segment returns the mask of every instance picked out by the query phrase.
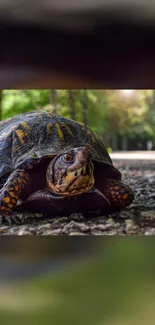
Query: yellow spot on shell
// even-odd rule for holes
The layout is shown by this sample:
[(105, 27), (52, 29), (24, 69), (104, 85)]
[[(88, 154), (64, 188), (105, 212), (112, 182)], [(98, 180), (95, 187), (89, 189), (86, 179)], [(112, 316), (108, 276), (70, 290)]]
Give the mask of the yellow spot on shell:
[(25, 134), (22, 130), (21, 130), (17, 130), (16, 133), (18, 136), (18, 137), (23, 145), (24, 142)]
[(24, 177), (22, 180), (22, 184), (21, 185), (27, 184), (27, 181)]
[(89, 137), (91, 137), (93, 143), (96, 143), (97, 140), (96, 139), (94, 133), (90, 130), (89, 129), (87, 133)]
[(5, 203), (9, 203), (10, 201), (10, 197), (4, 197), (4, 201)]
[(10, 208), (14, 207), (13, 206), (13, 204), (9, 203), (7, 206)]
[(16, 192), (17, 191), (19, 191), (19, 186), (17, 184), (15, 187)]
[(125, 199), (127, 198), (127, 194), (124, 194), (122, 198)]
[(11, 197), (16, 197), (15, 193), (11, 191), (10, 194)]
[(22, 128), (23, 126), (27, 131), (30, 130), (30, 127), (27, 122), (22, 122), (21, 124)]
[(78, 124), (82, 126), (83, 128), (85, 124), (82, 122), (78, 122)]
[(57, 129), (58, 134), (60, 139), (63, 140), (64, 139), (64, 135), (62, 130), (59, 124), (57, 122), (55, 125)]
[(93, 134), (91, 135), (92, 141), (94, 144), (96, 141), (95, 136)]
[(0, 210), (6, 210), (6, 207), (2, 206), (0, 206)]
[(19, 178), (18, 181), (21, 185), (23, 183), (23, 179), (21, 178)]
[(61, 125), (64, 126), (62, 127), (66, 129), (69, 134), (73, 136), (73, 135), (72, 131), (68, 125), (62, 122)]
[(13, 200), (12, 198), (11, 203), (15, 205), (17, 201), (14, 199)]
[(51, 133), (51, 128), (52, 130), (53, 125), (54, 124), (50, 123), (47, 125), (47, 134)]

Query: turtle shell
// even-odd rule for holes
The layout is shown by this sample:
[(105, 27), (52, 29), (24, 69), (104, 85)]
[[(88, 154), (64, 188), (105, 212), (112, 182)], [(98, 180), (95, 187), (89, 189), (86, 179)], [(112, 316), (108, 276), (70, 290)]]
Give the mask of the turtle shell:
[(105, 170), (110, 174), (112, 178), (120, 179), (121, 175), (119, 171), (114, 168), (112, 161), (104, 145), (100, 139), (89, 127), (82, 123), (60, 116), (55, 115), (55, 114), (43, 111), (34, 111), (22, 114), (3, 121), (0, 124), (0, 179), (7, 173), (9, 173), (19, 167), (32, 168), (42, 157), (52, 157), (64, 151), (75, 147), (88, 145), (91, 149), (93, 160), (99, 163), (105, 164)]

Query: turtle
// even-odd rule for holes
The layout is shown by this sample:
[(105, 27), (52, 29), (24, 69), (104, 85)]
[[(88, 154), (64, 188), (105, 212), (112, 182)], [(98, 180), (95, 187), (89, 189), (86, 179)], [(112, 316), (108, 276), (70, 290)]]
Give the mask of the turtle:
[(17, 115), (5, 120), (0, 123), (0, 214), (10, 215), (15, 211), (24, 210), (37, 213), (41, 212), (52, 215), (62, 215), (74, 212), (86, 212), (98, 209), (102, 211), (119, 211), (124, 209), (131, 204), (134, 198), (134, 194), (130, 187), (122, 182), (122, 176), (119, 170), (115, 167), (105, 146), (101, 139), (93, 130), (83, 123), (42, 110), (37, 110)]

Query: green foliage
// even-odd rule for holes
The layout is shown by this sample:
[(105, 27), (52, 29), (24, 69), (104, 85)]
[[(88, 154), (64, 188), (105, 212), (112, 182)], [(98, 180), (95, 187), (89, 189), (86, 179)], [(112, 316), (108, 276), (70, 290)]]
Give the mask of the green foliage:
[[(155, 90), (134, 90), (130, 92), (119, 90), (89, 90), (74, 90), (74, 107), (71, 108), (75, 110), (75, 119), (82, 122), (86, 120), (89, 126), (103, 139), (107, 139), (107, 146), (112, 149), (112, 144), (108, 142), (110, 138), (119, 136), (121, 140), (125, 136), (130, 141), (135, 141), (135, 147), (137, 142), (145, 143), (150, 139), (155, 147), (155, 134), (154, 130), (155, 122)], [(34, 110), (41, 109), (50, 111), (54, 111), (51, 102), (51, 90), (29, 89), (31, 90), (2, 90), (2, 119), (6, 119), (15, 115)], [(68, 90), (57, 90), (57, 100), (56, 111), (57, 113), (66, 117), (71, 117), (71, 112), (69, 104), (69, 99)]]
[[(123, 239), (125, 238), (105, 238), (99, 241), (95, 244), (90, 243), (91, 251), (96, 245), (96, 256), (92, 255), (89, 260), (87, 257), (76, 260), (72, 259), (73, 263), (62, 268), (50, 275), (50, 267), (47, 273), (42, 271), (39, 276), (28, 277), (21, 283), (17, 278), (16, 282), (10, 281), (1, 283), (0, 299), (1, 297), (0, 313), (1, 324), (31, 325), (54, 324), (59, 325), (63, 324), (72, 325), (95, 325), (100, 324), (121, 325), (128, 324), (144, 325), (146, 324), (153, 325), (155, 316), (154, 275), (155, 260), (154, 257), (154, 241), (150, 238), (146, 241), (142, 238)], [(53, 261), (53, 268), (55, 265), (55, 260), (63, 262), (63, 258), (54, 258), (59, 256), (56, 249)], [(34, 260), (29, 260), (24, 266), (33, 267)], [(12, 268), (14, 269), (16, 258), (12, 262)], [(48, 260), (45, 259), (47, 267)], [(26, 261), (22, 259), (21, 263)], [(63, 252), (62, 240), (61, 242)]]
[(41, 109), (42, 108), (49, 103), (49, 90), (5, 90), (3, 91), (2, 110), (2, 118), (5, 119), (13, 116), (19, 114), (37, 109)]
[(112, 153), (112, 148), (110, 147), (108, 147), (107, 150), (109, 153)]

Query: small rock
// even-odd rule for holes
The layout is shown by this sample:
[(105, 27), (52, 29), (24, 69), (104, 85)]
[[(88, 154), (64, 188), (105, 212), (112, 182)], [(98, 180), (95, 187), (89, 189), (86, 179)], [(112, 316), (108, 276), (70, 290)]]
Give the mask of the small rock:
[(69, 230), (78, 229), (84, 232), (86, 232), (90, 229), (89, 226), (85, 225), (87, 224), (82, 223), (78, 223), (74, 221), (71, 221), (71, 222), (64, 226), (64, 227), (62, 231), (62, 232), (68, 234), (69, 232)]
[(93, 235), (100, 236), (106, 235), (103, 233), (105, 232), (98, 231), (100, 230), (96, 231), (98, 230), (93, 230), (91, 234)]
[(107, 230), (112, 227), (112, 224), (106, 224), (104, 225), (95, 225), (90, 228), (93, 230), (100, 230), (104, 231)]
[(1, 226), (0, 229), (0, 233), (3, 232), (7, 231), (11, 228), (8, 226)]
[(153, 228), (147, 228), (147, 229), (144, 234), (147, 235), (154, 235), (155, 233), (155, 229)]
[(41, 227), (40, 225), (38, 229), (41, 230), (45, 230), (51, 228), (51, 224), (49, 223), (45, 223), (47, 224), (43, 224)]
[(113, 227), (116, 228), (120, 228), (120, 223), (114, 223)]
[(51, 236), (56, 235), (60, 235), (61, 233), (61, 229), (56, 229), (54, 230), (50, 229), (52, 230), (47, 230), (41, 234), (42, 236), (53, 235)]
[(88, 235), (88, 234), (80, 232), (70, 232), (69, 235), (72, 236), (79, 236), (84, 235), (84, 236)]
[(55, 225), (64, 224), (68, 221), (67, 217), (63, 217), (56, 219), (57, 220), (51, 219), (50, 222), (51, 223)]
[(90, 224), (92, 220), (95, 224), (96, 220), (98, 223), (99, 224), (105, 224), (107, 222), (105, 218), (106, 217), (98, 217), (97, 219), (95, 218), (91, 218)]
[(133, 229), (134, 225), (135, 225), (133, 221), (134, 220), (128, 219), (126, 220), (125, 221), (125, 227), (128, 232), (130, 230)]
[(71, 215), (72, 216), (68, 217), (74, 221), (78, 221), (76, 222), (82, 221), (86, 220), (85, 219), (83, 215), (81, 214), (83, 213), (75, 213), (71, 214)]
[(111, 230), (107, 232), (107, 236), (108, 235), (112, 236), (117, 235), (117, 231), (114, 229), (115, 230)]
[(76, 227), (80, 230), (84, 232), (85, 232), (89, 231), (90, 227), (83, 223), (76, 223)]
[(148, 211), (142, 211), (141, 214), (142, 217), (146, 217), (155, 218), (155, 210), (152, 211), (152, 210)]
[(108, 224), (114, 224), (114, 222), (113, 218), (108, 218), (106, 222)]
[(32, 233), (31, 232), (26, 230), (23, 228), (19, 230), (18, 234), (19, 236), (26, 235), (32, 235)]
[(137, 231), (135, 230), (129, 230), (131, 231), (127, 231), (127, 235), (136, 235), (137, 233)]
[(74, 228), (74, 226), (75, 222), (73, 221), (70, 222), (63, 227), (62, 232), (66, 234), (68, 234), (70, 230), (70, 229)]
[(148, 173), (144, 175), (144, 179), (147, 178), (147, 180), (151, 180), (149, 179), (154, 178), (154, 175), (152, 173)]

